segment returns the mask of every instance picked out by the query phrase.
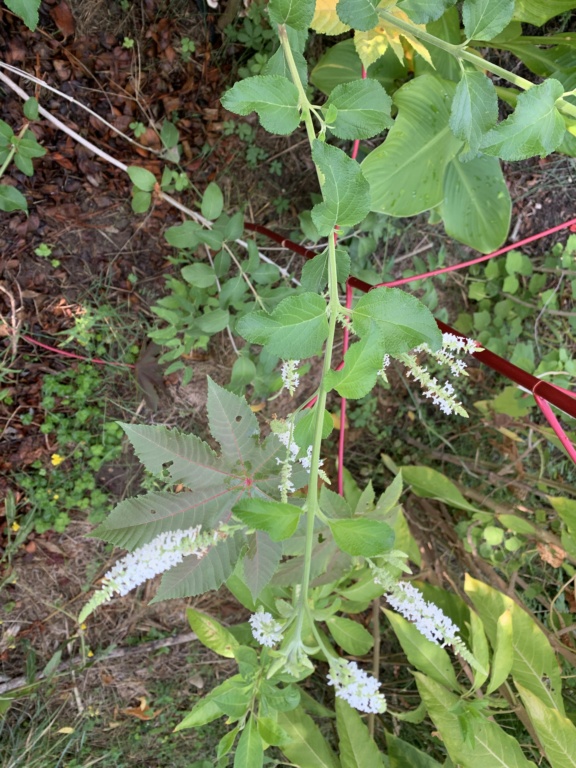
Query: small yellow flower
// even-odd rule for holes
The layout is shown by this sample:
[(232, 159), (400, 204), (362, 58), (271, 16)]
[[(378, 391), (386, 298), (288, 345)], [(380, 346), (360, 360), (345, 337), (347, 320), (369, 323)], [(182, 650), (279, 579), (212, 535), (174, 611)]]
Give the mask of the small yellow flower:
[(94, 655), (93, 651), (91, 650), (89, 650), (87, 654), (88, 657), (93, 657)]
[(20, 528), (21, 527), (17, 522), (13, 522), (11, 525), (11, 529), (13, 532), (17, 532)]
[(58, 500), (59, 498), (59, 494), (55, 493), (53, 495), (53, 500)]
[(87, 627), (86, 623), (82, 623), (80, 626), (80, 629), (84, 631), (85, 629), (86, 631)]
[(51, 461), (52, 465), (56, 467), (66, 460), (66, 459), (57, 453), (53, 453), (51, 457)]

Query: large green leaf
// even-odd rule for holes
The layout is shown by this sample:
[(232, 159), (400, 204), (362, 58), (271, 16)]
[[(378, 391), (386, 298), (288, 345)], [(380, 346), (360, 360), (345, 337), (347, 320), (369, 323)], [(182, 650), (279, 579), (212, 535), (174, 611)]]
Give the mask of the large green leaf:
[(484, 136), (481, 143), (481, 148), (486, 154), (493, 155), (509, 161), (524, 159), (537, 155), (544, 156), (554, 151), (561, 143), (565, 134), (565, 122), (555, 106), (556, 100), (562, 96), (564, 89), (561, 83), (552, 78), (543, 83), (535, 86), (519, 95), (516, 108), (512, 114)]
[(526, 759), (517, 740), (503, 731), (499, 725), (482, 717), (477, 717), (464, 734), (458, 711), (460, 705), (458, 697), (430, 678), (416, 671), (414, 674), (419, 692), (452, 760), (463, 768), (535, 768), (535, 764)]
[(383, 522), (361, 518), (352, 518), (348, 519), (337, 519), (328, 521), (332, 534), (337, 545), (342, 551), (354, 556), (373, 557), (390, 550), (394, 543), (394, 533), (390, 526)]
[[(362, 71), (362, 65), (352, 38), (338, 43), (327, 50), (311, 72), (310, 79), (314, 86), (326, 94), (330, 94), (337, 85), (357, 80)], [(369, 67), (367, 73), (369, 79), (378, 81), (388, 90), (394, 90), (396, 82), (402, 80), (406, 74), (406, 68), (399, 60), (391, 49), (375, 63)]]
[(343, 23), (355, 29), (366, 31), (370, 30), (378, 24), (378, 16), (375, 9), (378, 4), (378, 0), (339, 0), (336, 6), (336, 11), (338, 16)]
[(497, 95), (494, 84), (488, 77), (479, 71), (465, 70), (457, 86), (452, 105), (449, 124), (455, 136), (466, 143), (466, 149), (473, 153), (477, 153), (483, 134), (494, 126), (498, 117)]
[(440, 500), (449, 506), (471, 512), (479, 512), (478, 508), (468, 503), (453, 483), (441, 473), (429, 467), (415, 465), (402, 467), (402, 476), (405, 482), (411, 485), (413, 492), (422, 497)]
[(249, 537), (248, 542), (249, 546), (242, 562), (243, 570), (243, 580), (249, 590), (255, 602), (262, 591), (266, 587), (277, 570), (282, 556), (282, 544), (273, 541), (264, 531), (256, 531), (253, 535)]
[(541, 0), (516, 0), (515, 6), (514, 17), (516, 20), (539, 26), (545, 24), (549, 19), (566, 11), (576, 8), (576, 4), (575, 0)]
[(336, 712), (336, 723), (339, 740), (339, 749), (342, 768), (384, 768), (383, 756), (372, 738), (366, 725), (356, 710), (352, 708), (349, 704), (341, 699), (336, 698), (335, 706)]
[(400, 0), (398, 7), (406, 13), (415, 24), (424, 24), (439, 19), (449, 7), (455, 4), (456, 0)]
[(226, 658), (234, 658), (234, 650), (239, 647), (239, 643), (229, 630), (228, 630), (212, 617), (188, 607), (187, 612), (188, 622), (202, 644), (216, 653)]
[(329, 371), (326, 376), (325, 382), (327, 389), (335, 389), (343, 397), (353, 399), (363, 398), (375, 385), (378, 371), (381, 367), (383, 358), (380, 345), (373, 337), (366, 337), (359, 342), (352, 344), (345, 354), (343, 369), (335, 371)]
[(26, 199), (18, 189), (10, 185), (4, 184), (0, 184), (0, 210), (6, 212), (10, 212), (18, 210), (27, 211), (28, 208)]
[(367, 78), (336, 86), (323, 108), (327, 110), (332, 107), (337, 109), (336, 119), (330, 122), (330, 129), (333, 134), (342, 139), (364, 139), (371, 138), (393, 124), (390, 114), (392, 102), (385, 90), (379, 83), (374, 80)]
[(529, 717), (552, 768), (576, 768), (576, 727), (572, 721), (561, 714), (556, 710), (545, 706), (542, 700), (518, 684), (518, 689)]
[(370, 210), (370, 192), (368, 183), (364, 177), (359, 164), (340, 149), (317, 140), (312, 145), (312, 157), (319, 169), (323, 200), (312, 208), (312, 219), (320, 235), (328, 235), (336, 225), (344, 227), (355, 225), (364, 219)]
[(39, 21), (39, 14), (40, 0), (4, 0), (6, 6), (20, 18), (21, 18), (29, 29), (35, 30)]
[(222, 96), (221, 102), (224, 108), (237, 114), (247, 115), (256, 110), (263, 128), (272, 133), (283, 135), (291, 133), (298, 125), (300, 120), (299, 97), (297, 88), (291, 80), (278, 75), (258, 75), (238, 82)]
[(508, 24), (512, 18), (514, 11), (514, 0), (464, 0), (462, 11), (463, 21), (467, 39), (490, 40), (501, 32)]
[(294, 534), (303, 511), (294, 505), (275, 501), (266, 501), (262, 499), (246, 499), (233, 507), (233, 514), (249, 527), (266, 532), (273, 541), (280, 541), (290, 537)]
[(421, 768), (441, 768), (440, 764), (430, 756), (409, 743), (397, 737), (390, 732), (386, 731), (386, 738), (387, 750), (389, 761), (389, 768)]
[(264, 746), (259, 732), (257, 726), (257, 720), (255, 716), (251, 714), (242, 732), (236, 750), (234, 758), (234, 768), (262, 768), (264, 757)]
[(337, 644), (347, 653), (356, 656), (364, 656), (373, 647), (374, 641), (373, 635), (359, 623), (351, 619), (339, 616), (331, 616), (326, 619), (326, 623), (331, 634)]
[(291, 739), (290, 743), (283, 746), (282, 750), (288, 759), (300, 768), (340, 768), (340, 762), (330, 747), (311, 717), (305, 713), (301, 706), (286, 712), (280, 712), (278, 716), (278, 724), (287, 732)]
[(507, 237), (511, 218), (512, 203), (499, 160), (492, 157), (480, 156), (468, 162), (462, 162), (456, 157), (448, 165), (444, 181), (444, 199), (440, 207), (440, 211), (447, 234), (483, 253), (489, 253), (500, 247)]
[(427, 344), (433, 349), (438, 349), (441, 345), (441, 334), (429, 309), (414, 297), (399, 289), (382, 287), (372, 290), (358, 301), (353, 310), (352, 317), (354, 332), (362, 338), (369, 337), (374, 340), (378, 339), (382, 351), (394, 355), (404, 354), (423, 343)]
[(422, 635), (415, 625), (393, 611), (382, 609), (388, 619), (410, 663), (419, 670), (450, 690), (459, 691), (460, 687), (455, 674), (450, 657), (446, 650)]
[(314, 15), (315, 5), (314, 0), (269, 0), (268, 9), (271, 21), (277, 24), (285, 24), (297, 30), (307, 30)]
[[(302, 270), (301, 281), (303, 290), (317, 293), (321, 293), (327, 285), (328, 279), (328, 264), (329, 258), (328, 249), (326, 249), (306, 262)], [(350, 257), (347, 251), (337, 246), (336, 251), (336, 259), (337, 277), (338, 283), (343, 284), (345, 283), (350, 273)]]
[(443, 180), (446, 167), (462, 146), (461, 140), (456, 138), (449, 127), (450, 108), (455, 88), (455, 84), (430, 75), (422, 75), (399, 89), (394, 96), (394, 101), (398, 108), (398, 115), (385, 141), (368, 155), (362, 164), (362, 170), (369, 183), (372, 200), (372, 210), (395, 216), (411, 216), (437, 206), (443, 199)]
[(562, 684), (558, 662), (546, 637), (531, 617), (510, 598), (485, 584), (466, 575), (465, 589), (482, 620), (492, 646), (496, 647), (497, 627), (498, 618), (508, 609), (512, 618), (512, 641), (514, 657), (511, 671), (514, 680), (543, 701), (546, 706), (557, 709), (564, 715), (564, 705), (561, 692)]
[(284, 359), (302, 359), (319, 354), (328, 334), (328, 321), (326, 315), (326, 302), (321, 296), (311, 293), (305, 293), (291, 296), (280, 302), (270, 315), (261, 310), (242, 316), (237, 323), (236, 331), (250, 342), (268, 346), (273, 353)]

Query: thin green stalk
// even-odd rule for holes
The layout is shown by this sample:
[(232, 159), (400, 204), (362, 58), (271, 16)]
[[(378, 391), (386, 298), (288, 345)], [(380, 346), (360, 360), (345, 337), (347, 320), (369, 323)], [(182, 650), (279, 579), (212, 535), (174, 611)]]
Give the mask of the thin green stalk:
[[(388, 23), (423, 41), (431, 44), (445, 51), (453, 56), (458, 60), (465, 60), (481, 70), (486, 70), (526, 91), (535, 85), (533, 83), (465, 49), (463, 45), (455, 45), (441, 39), (416, 26), (398, 18), (389, 12), (378, 8), (378, 15)], [(576, 118), (576, 106), (559, 97), (556, 103), (557, 107), (570, 117)]]
[(2, 165), (0, 167), (0, 178), (2, 177), (10, 163), (11, 162), (16, 150), (14, 146), (12, 146), (6, 159)]
[(331, 370), (332, 355), (337, 321), (340, 307), (338, 293), (335, 240), (333, 230), (329, 236), (328, 247), (329, 260), (328, 269), (329, 311), (330, 312), (328, 337), (326, 343), (322, 377), (318, 392), (318, 396), (316, 404), (316, 416), (306, 508), (306, 542), (304, 556), (304, 567), (299, 596), (298, 629), (302, 626), (304, 614), (308, 607), (308, 592), (310, 581), (312, 555), (314, 540), (314, 524), (318, 509), (318, 483), (320, 454), (324, 413), (328, 391), (325, 386), (326, 375)]
[(313, 123), (311, 111), (311, 106), (301, 82), (293, 55), (291, 50), (285, 25), (281, 24), (278, 28), (279, 39), (284, 53), (291, 77), (299, 93), (299, 102), (310, 145), (316, 140), (316, 136)]

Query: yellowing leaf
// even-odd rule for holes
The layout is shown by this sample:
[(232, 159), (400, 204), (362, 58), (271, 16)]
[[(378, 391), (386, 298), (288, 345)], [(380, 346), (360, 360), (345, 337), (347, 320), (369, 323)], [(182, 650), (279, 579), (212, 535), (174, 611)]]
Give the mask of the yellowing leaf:
[[(354, 39), (356, 49), (364, 67), (367, 68), (384, 55), (389, 47), (393, 50), (400, 62), (405, 60), (405, 52), (401, 37), (433, 67), (433, 63), (427, 48), (412, 35), (394, 26), (393, 23), (382, 20), (375, 28), (367, 32), (356, 31)], [(412, 23), (409, 17), (400, 9), (396, 7), (389, 7), (389, 0), (382, 0), (378, 7), (387, 9), (388, 13), (405, 22)], [(425, 30), (425, 25), (412, 25), (418, 29)]]
[(336, 7), (338, 0), (317, 0), (313, 19), (310, 25), (316, 32), (329, 35), (337, 35), (347, 31), (351, 28), (341, 22), (336, 12)]

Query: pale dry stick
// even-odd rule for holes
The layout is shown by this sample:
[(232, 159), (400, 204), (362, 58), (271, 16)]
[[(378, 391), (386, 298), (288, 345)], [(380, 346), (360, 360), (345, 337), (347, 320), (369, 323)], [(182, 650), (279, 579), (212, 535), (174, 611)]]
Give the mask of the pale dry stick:
[[(55, 126), (102, 159), (126, 173), (128, 166), (94, 145), (75, 131), (67, 126), (43, 107), (38, 106), (39, 113)], [(212, 229), (212, 222), (193, 210), (184, 205), (174, 198), (161, 190), (157, 190), (158, 197), (208, 229)], [(258, 251), (259, 259), (275, 267), (283, 278), (289, 280), (297, 286), (301, 283), (285, 269), (268, 257)], [(0, 80), (21, 97), (24, 102), (31, 97), (6, 75), (0, 71)], [(240, 238), (235, 238), (236, 244), (248, 251), (248, 243)]]
[[(142, 144), (129, 136), (113, 125), (100, 115), (82, 102), (50, 85), (41, 79), (18, 68), (0, 61), (0, 67), (12, 73), (22, 77), (54, 93), (79, 107), (97, 119), (118, 135), (133, 145), (157, 155), (162, 155), (164, 150), (155, 150)], [(139, 107), (141, 105), (137, 102)]]
[(0, 319), (3, 323), (6, 322), (11, 338), (12, 356), (15, 357), (17, 353), (17, 336), (23, 319), (18, 320), (15, 300), (13, 294), (0, 282), (0, 290), (7, 296), (10, 307), (10, 311), (12, 323), (11, 329), (0, 313)]

